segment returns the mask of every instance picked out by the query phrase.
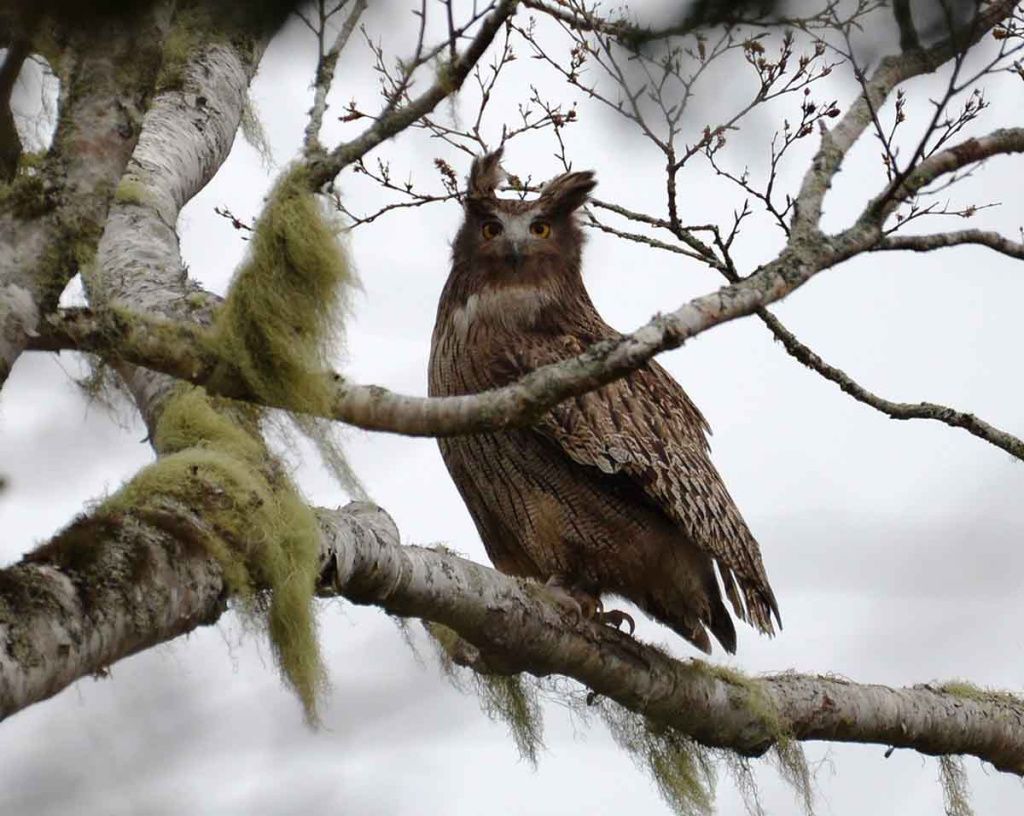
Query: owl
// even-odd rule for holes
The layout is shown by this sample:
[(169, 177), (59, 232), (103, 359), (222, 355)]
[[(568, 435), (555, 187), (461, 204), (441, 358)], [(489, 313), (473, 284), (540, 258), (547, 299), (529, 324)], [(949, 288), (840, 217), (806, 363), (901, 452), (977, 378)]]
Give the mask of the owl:
[[(737, 634), (722, 593), (736, 615), (768, 635), (781, 620), (757, 544), (709, 457), (706, 420), (666, 369), (652, 361), (626, 377), (555, 406), (529, 427), (439, 439), (440, 451), (495, 567), (504, 573), (539, 579), (602, 615), (602, 595), (624, 597), (707, 653), (712, 649), (708, 630), (727, 651), (735, 652)], [(595, 343), (621, 337), (599, 316), (583, 284), (581, 269), (583, 235), (575, 214), (597, 183), (592, 172), (569, 172), (548, 182), (534, 201), (499, 199), (494, 192), (503, 176), (500, 150), (474, 160), (464, 201), (465, 219), (453, 243), (451, 270), (440, 298), (432, 340), (429, 367), (429, 393), (434, 396), (466, 395), (508, 385), (536, 368), (576, 356)]]

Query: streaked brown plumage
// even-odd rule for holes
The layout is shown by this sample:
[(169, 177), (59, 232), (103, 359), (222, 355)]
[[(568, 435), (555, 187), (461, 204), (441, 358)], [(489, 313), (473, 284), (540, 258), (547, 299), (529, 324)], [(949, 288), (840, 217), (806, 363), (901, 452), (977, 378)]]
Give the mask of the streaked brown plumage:
[[(779, 612), (755, 541), (709, 458), (705, 420), (675, 380), (653, 361), (627, 377), (555, 407), (530, 428), (438, 440), (443, 458), (474, 520), (491, 560), (501, 572), (557, 582), (595, 598), (607, 593), (625, 597), (705, 651), (711, 651), (707, 628), (728, 651), (735, 651), (736, 635), (713, 565), (736, 615), (770, 635)], [(535, 201), (498, 200), (494, 192), (501, 176), (500, 151), (475, 160), (465, 200), (466, 217), (453, 245), (453, 265), (439, 304), (431, 351), (429, 381), (430, 395), (469, 394), (505, 385), (540, 366), (575, 356), (594, 343), (621, 336), (600, 318), (583, 285), (579, 261), (583, 237), (573, 214), (596, 184), (592, 172), (568, 173), (549, 182)]]

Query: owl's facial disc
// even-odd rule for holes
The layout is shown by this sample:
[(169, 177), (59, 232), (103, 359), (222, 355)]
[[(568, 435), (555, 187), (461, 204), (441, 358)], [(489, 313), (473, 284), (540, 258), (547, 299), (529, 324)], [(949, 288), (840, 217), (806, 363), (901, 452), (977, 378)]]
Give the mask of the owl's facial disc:
[(517, 270), (521, 267), (524, 257), (530, 252), (536, 251), (540, 246), (549, 242), (552, 232), (550, 222), (535, 212), (515, 214), (498, 212), (490, 215), (481, 222), (481, 238), (485, 247), (496, 254), (513, 270)]

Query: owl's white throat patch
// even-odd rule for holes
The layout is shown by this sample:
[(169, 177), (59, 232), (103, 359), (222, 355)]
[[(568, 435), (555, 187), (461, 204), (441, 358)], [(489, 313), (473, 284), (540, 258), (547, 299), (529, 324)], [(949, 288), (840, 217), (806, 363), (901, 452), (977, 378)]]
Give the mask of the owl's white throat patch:
[(465, 338), (471, 329), (478, 329), (483, 326), (513, 331), (531, 327), (537, 320), (543, 310), (553, 302), (554, 296), (550, 291), (534, 286), (523, 286), (508, 285), (487, 287), (469, 296), (464, 303), (452, 312), (452, 325), (459, 338)]

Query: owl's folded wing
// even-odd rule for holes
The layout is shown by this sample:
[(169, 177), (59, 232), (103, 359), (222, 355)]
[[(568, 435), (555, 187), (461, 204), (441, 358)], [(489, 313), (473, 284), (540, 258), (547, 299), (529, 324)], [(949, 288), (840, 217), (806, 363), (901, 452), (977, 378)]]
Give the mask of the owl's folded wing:
[[(661, 366), (653, 361), (643, 368), (598, 390), (567, 400), (541, 417), (534, 430), (557, 445), (576, 463), (596, 468), (605, 473), (626, 475), (679, 526), (689, 539), (715, 559), (728, 598), (737, 615), (768, 634), (773, 631), (771, 615), (781, 624), (777, 603), (768, 582), (758, 546), (709, 457), (706, 421), (679, 385)], [(566, 336), (561, 349), (550, 348), (518, 350), (514, 355), (526, 371), (584, 351), (583, 341)]]

